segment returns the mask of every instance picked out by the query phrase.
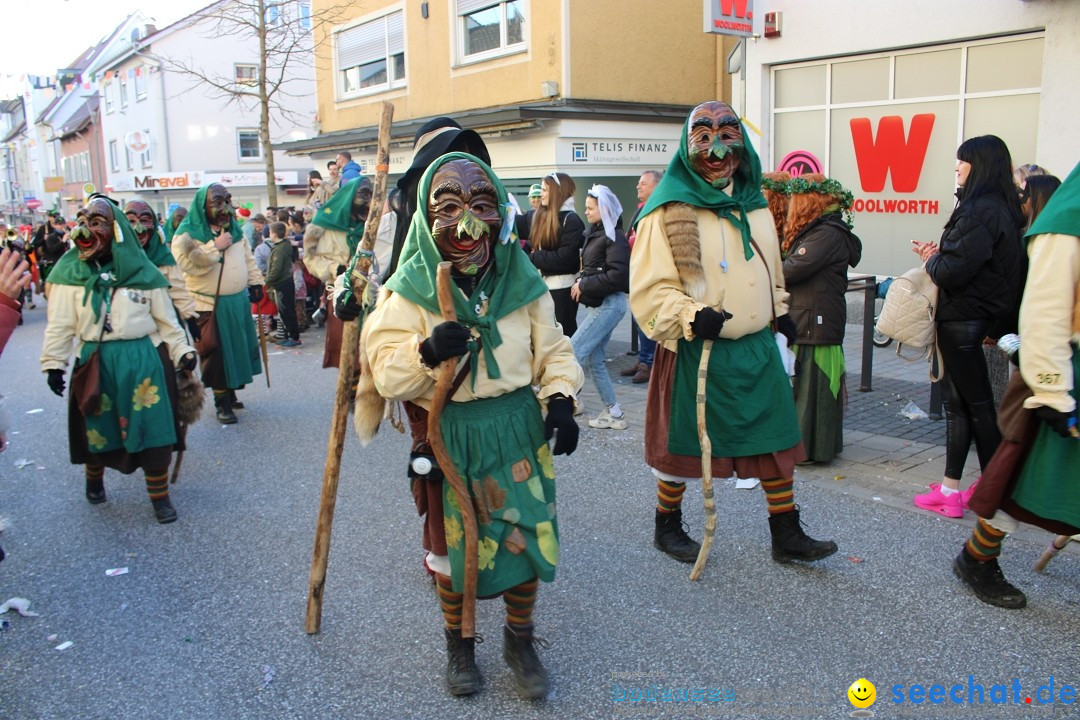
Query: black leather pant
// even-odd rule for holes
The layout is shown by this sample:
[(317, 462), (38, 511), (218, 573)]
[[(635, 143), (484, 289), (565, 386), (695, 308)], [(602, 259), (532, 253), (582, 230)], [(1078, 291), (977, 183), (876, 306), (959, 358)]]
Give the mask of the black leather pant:
[(990, 319), (979, 320), (938, 322), (937, 327), (937, 339), (944, 363), (944, 376), (941, 380), (946, 420), (946, 458), (945, 477), (959, 480), (962, 476), (966, 459), (973, 438), (981, 469), (985, 469), (1002, 439), (997, 425), (995, 405), (982, 344), (990, 325)]

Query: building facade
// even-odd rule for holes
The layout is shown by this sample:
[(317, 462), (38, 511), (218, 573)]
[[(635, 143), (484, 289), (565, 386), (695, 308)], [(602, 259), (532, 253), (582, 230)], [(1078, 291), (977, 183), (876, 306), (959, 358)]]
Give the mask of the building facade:
[[(608, 184), (622, 200), (628, 219), (636, 204), (634, 185), (642, 170), (664, 168), (677, 148), (681, 127), (689, 108), (705, 100), (728, 97), (724, 39), (702, 33), (701, 0), (673, 0), (662, 7), (616, 0), (440, 0), (429, 2), (376, 0), (354, 6), (352, 14), (316, 31), (316, 74), (321, 135), (309, 140), (284, 145), (290, 154), (312, 156), (317, 167), (343, 149), (351, 151), (362, 167), (373, 168), (377, 127), (384, 99), (395, 105), (390, 174), (393, 179), (409, 166), (415, 130), (428, 119), (445, 115), (480, 133), (488, 147), (494, 168), (512, 192), (521, 193), (551, 171), (565, 172), (576, 180), (579, 210), (583, 210), (583, 194), (594, 183)], [(314, 0), (312, 10), (314, 17), (336, 4), (328, 0)]]
[(1008, 143), (1014, 164), (1038, 163), (1063, 179), (1080, 160), (1080, 134), (1075, 130), (1080, 104), (1073, 76), (1080, 63), (1080, 6), (1070, 0), (909, 0), (903, 3), (859, 3), (843, 0), (796, 3), (758, 0), (754, 7), (759, 32), (766, 12), (780, 12), (780, 36), (754, 39), (747, 45), (746, 116), (763, 129), (762, 162), (773, 169), (819, 170), (839, 180), (855, 194), (855, 230), (865, 245), (859, 270), (881, 275), (902, 273), (917, 262), (910, 250), (910, 239), (937, 240), (953, 208), (955, 152), (962, 140), (991, 133)]

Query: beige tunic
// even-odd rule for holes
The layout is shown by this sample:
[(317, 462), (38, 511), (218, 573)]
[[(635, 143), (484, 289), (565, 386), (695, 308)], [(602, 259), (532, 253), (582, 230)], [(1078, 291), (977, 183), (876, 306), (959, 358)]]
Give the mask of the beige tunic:
[[(174, 236), (171, 246), (173, 255), (184, 276), (187, 287), (194, 299), (196, 311), (213, 311), (215, 292), (221, 275), (220, 295), (232, 295), (240, 292), (251, 286), (262, 286), (264, 282), (263, 276), (256, 265), (250, 246), (242, 238), (238, 238), (223, 252), (218, 250), (212, 242), (201, 242), (184, 233)], [(224, 262), (224, 275), (221, 269)]]
[(180, 316), (185, 321), (198, 315), (195, 302), (187, 287), (183, 273), (177, 264), (157, 267), (169, 282), (168, 292), (176, 309)]
[(1031, 239), (1028, 249), (1030, 262), (1025, 289), (1020, 309), (1020, 371), (1025, 383), (1035, 394), (1024, 402), (1027, 408), (1047, 406), (1065, 413), (1071, 413), (1077, 405), (1070, 393), (1073, 388), (1072, 352), (1070, 342), (1080, 342), (1080, 239), (1074, 236), (1059, 234), (1042, 234)]
[[(149, 337), (156, 348), (162, 342), (167, 343), (172, 363), (177, 366), (182, 355), (194, 352), (177, 320), (172, 301), (166, 288), (147, 290), (121, 288), (113, 295), (109, 315), (112, 330), (101, 335), (105, 316), (103, 302), (101, 316), (95, 319), (91, 303), (82, 304), (85, 290), (82, 286), (50, 284), (47, 324), (41, 360), (42, 370), (65, 369), (73, 352), (78, 353), (85, 342), (127, 340)], [(73, 349), (73, 340), (78, 341)]]
[[(666, 206), (662, 206), (642, 219), (637, 228), (637, 237), (630, 265), (630, 303), (632, 311), (644, 333), (674, 352), (679, 339), (691, 340), (694, 336), (690, 325), (699, 309), (706, 306), (721, 307), (734, 316), (724, 324), (720, 337), (734, 339), (757, 332), (771, 323), (773, 310), (777, 316), (786, 314), (788, 294), (785, 289), (782, 262), (772, 216), (767, 209), (752, 211), (749, 216), (752, 235), (765, 258), (765, 263), (756, 249), (754, 257), (746, 261), (740, 230), (729, 221), (720, 219), (713, 211), (697, 208), (696, 215), (700, 234), (701, 258), (705, 281), (705, 292), (700, 302), (689, 296), (682, 286), (665, 229)], [(721, 263), (726, 260), (727, 272), (723, 271)]]
[[(501, 318), (497, 326), (504, 342), (493, 351), (502, 377), (494, 380), (488, 377), (484, 359), (481, 353), (474, 391), (468, 376), (451, 399), (457, 403), (475, 399), (496, 397), (529, 385), (539, 386), (538, 397), (543, 400), (556, 393), (575, 400), (584, 382), (583, 372), (576, 360), (570, 343), (554, 320), (554, 303), (546, 292), (538, 299)], [(378, 392), (388, 400), (410, 400), (428, 410), (434, 393), (437, 371), (423, 364), (419, 350), (420, 344), (442, 320), (440, 316), (416, 305), (399, 294), (384, 293), (380, 298), (375, 311), (366, 321), (366, 350)]]
[(327, 285), (332, 285), (337, 275), (337, 267), (347, 266), (351, 259), (347, 239), (347, 234), (341, 231), (317, 226), (312, 223), (307, 226), (304, 237), (304, 262), (309, 272)]

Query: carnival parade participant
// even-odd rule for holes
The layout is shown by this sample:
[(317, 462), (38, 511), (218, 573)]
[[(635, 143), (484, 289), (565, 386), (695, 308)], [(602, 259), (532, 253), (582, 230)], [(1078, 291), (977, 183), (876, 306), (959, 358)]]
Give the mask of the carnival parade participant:
[(862, 243), (849, 227), (852, 195), (836, 181), (815, 173), (808, 173), (787, 182), (786, 187), (790, 197), (781, 248), (784, 278), (790, 295), (789, 312), (797, 329), (796, 356), (801, 368), (795, 381), (797, 411), (803, 445), (809, 458), (804, 462), (827, 463), (843, 450), (843, 413), (847, 398), (843, 343), (847, 319), (847, 267), (855, 267), (861, 258)]
[(1077, 405), (1080, 394), (1080, 165), (1076, 166), (1026, 232), (1029, 267), (1019, 315), (1020, 342), (1019, 357), (1020, 372), (1012, 375), (999, 414), (1004, 437), (969, 501), (969, 507), (979, 516), (975, 530), (954, 562), (954, 572), (986, 603), (1016, 610), (1027, 605), (1024, 593), (1007, 581), (997, 561), (1004, 538), (1023, 521), (1065, 536), (1080, 533), (1080, 435), (1077, 431)]
[(238, 421), (233, 409), (242, 407), (234, 394), (262, 372), (258, 341), (248, 302), (258, 302), (263, 294), (263, 278), (255, 263), (250, 247), (243, 239), (241, 230), (233, 214), (230, 194), (222, 185), (216, 183), (199, 188), (186, 216), (177, 228), (172, 243), (172, 253), (184, 275), (189, 290), (194, 297), (201, 334), (200, 348), (202, 382), (212, 388), (218, 422), (232, 425)]
[[(342, 275), (352, 258), (363, 234), (372, 196), (372, 184), (370, 178), (358, 177), (344, 183), (341, 187), (320, 209), (306, 228), (303, 241), (304, 262), (309, 272), (325, 284), (328, 292), (328, 304), (333, 302), (331, 292), (336, 278)], [(327, 316), (325, 346), (322, 368), (339, 367), (343, 321), (335, 315)]]
[(773, 558), (779, 562), (822, 559), (838, 550), (834, 542), (813, 540), (802, 531), (793, 489), (794, 463), (805, 458), (790, 384), (770, 325), (773, 318), (790, 345), (795, 337), (794, 325), (788, 316), (781, 258), (773, 220), (762, 195), (760, 162), (735, 113), (724, 102), (710, 101), (695, 107), (688, 117), (677, 155), (641, 212), (631, 264), (631, 307), (642, 330), (659, 342), (647, 397), (644, 457), (658, 481), (654, 546), (682, 562), (694, 562), (701, 547), (683, 530), (681, 504), (688, 479), (699, 477), (701, 467), (695, 404), (697, 372), (705, 339), (713, 341), (706, 385), (707, 428), (712, 444), (713, 477), (758, 477), (766, 494)]
[[(173, 449), (184, 449), (173, 409), (177, 401), (175, 368), (193, 369), (197, 359), (176, 319), (166, 279), (147, 258), (126, 218), (110, 200), (100, 196), (90, 199), (85, 216), (72, 235), (76, 245), (51, 269), (47, 324), (41, 361), (50, 389), (61, 397), (65, 388), (64, 371), (69, 361), (73, 338), (79, 341), (69, 395), (69, 443), (71, 463), (85, 465), (85, 494), (91, 505), (105, 502), (104, 473), (106, 466), (128, 474), (142, 467), (157, 521), (171, 523), (178, 516), (169, 499), (167, 475)], [(99, 376), (99, 393), (93, 394), (94, 378), (81, 382), (86, 374)]]
[[(365, 351), (377, 389), (386, 399), (411, 401), (425, 411), (431, 406), (440, 362), (464, 356), (462, 379), (440, 419), (446, 447), (476, 506), (479, 537), (478, 597), (503, 596), (505, 602), (504, 655), (521, 696), (536, 699), (547, 695), (547, 673), (535, 651), (532, 616), (539, 581), (552, 581), (559, 553), (552, 451), (546, 442), (555, 436), (554, 454), (569, 454), (576, 448), (578, 433), (572, 410), (584, 378), (569, 343), (554, 320), (553, 305), (545, 284), (513, 236), (513, 218), (505, 189), (487, 164), (466, 153), (450, 153), (436, 160), (423, 175), (419, 187), (420, 207), (414, 215), (397, 271), (383, 289), (373, 314), (365, 321)], [(439, 473), (417, 481), (430, 487), (413, 488), (419, 510), (427, 514), (424, 538), (429, 565), (435, 569), (448, 649), (447, 684), (452, 695), (477, 693), (481, 679), (475, 663), (473, 638), (462, 638), (460, 629), (465, 558), (461, 515), (454, 493)], [(435, 266), (444, 259), (453, 263), (455, 321), (443, 322), (436, 294)]]
[(183, 275), (168, 247), (162, 228), (158, 224), (156, 212), (145, 202), (140, 200), (127, 202), (124, 208), (124, 212), (148, 258), (169, 281), (169, 293), (179, 320), (187, 327), (192, 339), (197, 343), (200, 339), (200, 331), (197, 320), (197, 313), (194, 300), (189, 292)]
[(171, 248), (171, 242), (177, 228), (187, 214), (187, 209), (181, 206), (174, 209), (167, 219), (163, 228), (165, 245)]

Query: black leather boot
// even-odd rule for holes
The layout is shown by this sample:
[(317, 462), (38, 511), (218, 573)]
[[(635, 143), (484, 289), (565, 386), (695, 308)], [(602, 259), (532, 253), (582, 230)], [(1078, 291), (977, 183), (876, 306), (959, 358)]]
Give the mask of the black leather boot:
[(85, 494), (86, 498), (90, 504), (100, 504), (106, 502), (106, 495), (103, 483), (103, 478), (99, 478), (95, 480), (87, 478), (85, 485)]
[(548, 678), (546, 670), (542, 664), (534, 646), (539, 641), (534, 637), (531, 629), (524, 631), (516, 631), (504, 625), (504, 659), (513, 672), (516, 689), (523, 698), (533, 700), (546, 698), (548, 690)]
[(462, 638), (460, 629), (444, 629), (447, 642), (447, 651), (448, 659), (446, 677), (448, 689), (451, 694), (457, 696), (463, 696), (477, 693), (480, 688), (480, 674), (475, 661), (475, 638)]
[(769, 517), (769, 523), (772, 536), (772, 556), (775, 561), (785, 563), (794, 560), (812, 561), (828, 557), (837, 551), (837, 545), (831, 541), (819, 541), (809, 537), (803, 531), (800, 524), (798, 506), (794, 510)]
[(171, 503), (170, 498), (168, 496), (161, 498), (152, 500), (152, 504), (157, 521), (162, 524), (171, 523), (177, 519), (177, 512)]
[(215, 393), (214, 399), (216, 410), (216, 416), (219, 423), (224, 424), (234, 424), (239, 421), (233, 412), (230, 400), (229, 393), (219, 395)]
[(989, 604), (1008, 609), (1019, 609), (1025, 607), (1027, 602), (1025, 594), (1006, 580), (996, 558), (983, 562), (977, 561), (964, 546), (954, 562), (954, 573), (970, 587), (979, 599)]
[(655, 516), (654, 546), (680, 562), (689, 563), (694, 563), (698, 556), (701, 545), (689, 537), (684, 529), (681, 508), (670, 513), (662, 513), (657, 509)]
[(244, 404), (237, 398), (235, 390), (230, 389), (228, 392), (228, 396), (230, 401), (230, 405), (232, 409), (239, 409), (241, 410), (245, 408)]

